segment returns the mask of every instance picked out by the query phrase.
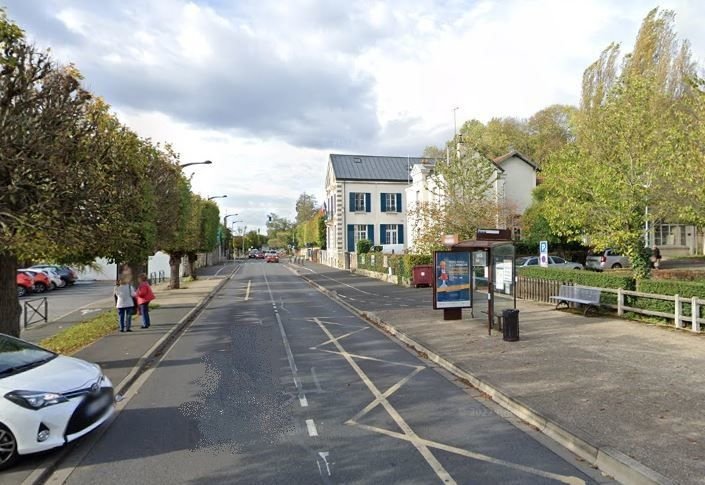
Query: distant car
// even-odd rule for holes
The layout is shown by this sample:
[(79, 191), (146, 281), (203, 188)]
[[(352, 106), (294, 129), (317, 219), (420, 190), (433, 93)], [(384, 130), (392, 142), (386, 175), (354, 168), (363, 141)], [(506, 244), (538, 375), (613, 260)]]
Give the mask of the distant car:
[(33, 287), (34, 281), (31, 277), (26, 274), (22, 272), (17, 272), (16, 278), (17, 292), (17, 296), (22, 297), (27, 296), (33, 292)]
[(72, 285), (78, 280), (78, 276), (76, 272), (70, 268), (66, 266), (54, 265), (46, 264), (32, 265), (29, 269), (36, 269), (41, 270), (48, 269), (52, 269), (58, 273), (61, 279), (65, 281), (67, 285)]
[(48, 275), (43, 272), (38, 270), (28, 269), (21, 269), (17, 271), (27, 274), (26, 275), (33, 279), (33, 291), (37, 293), (43, 293), (51, 289), (53, 289), (51, 281)]
[(265, 259), (265, 254), (262, 252), (258, 252), (256, 256), (256, 259)]
[(279, 256), (274, 252), (270, 252), (272, 253), (267, 253), (265, 257), (265, 262), (270, 263), (278, 263), (279, 261)]
[(630, 268), (630, 262), (627, 256), (620, 255), (611, 249), (606, 249), (604, 252), (588, 255), (586, 259), (586, 264), (587, 268), (595, 270), (613, 269)]
[[(579, 263), (569, 262), (562, 258), (557, 256), (548, 256), (548, 267), (552, 269), (570, 269), (581, 270), (583, 269), (583, 265)], [(528, 266), (539, 266), (539, 258), (535, 256), (529, 257), (518, 258), (516, 263), (517, 267)]]
[(256, 252), (252, 251), (254, 252), (249, 252), (248, 257), (250, 259), (256, 259), (257, 257), (257, 252)]
[(110, 418), (115, 409), (113, 387), (98, 365), (70, 357), (59, 355), (23, 340), (0, 334), (0, 408), (0, 469), (8, 468), (16, 462), (19, 456), (43, 451), (62, 446), (92, 431)]

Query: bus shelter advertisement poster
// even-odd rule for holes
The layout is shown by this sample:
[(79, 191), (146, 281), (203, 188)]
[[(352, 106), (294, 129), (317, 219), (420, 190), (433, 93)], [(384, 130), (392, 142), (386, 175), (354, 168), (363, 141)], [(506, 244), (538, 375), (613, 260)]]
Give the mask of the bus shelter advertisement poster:
[(438, 309), (451, 308), (467, 308), (472, 307), (470, 279), (471, 275), (470, 252), (463, 252), (438, 251), (434, 253), (435, 278), (434, 287), (434, 308)]

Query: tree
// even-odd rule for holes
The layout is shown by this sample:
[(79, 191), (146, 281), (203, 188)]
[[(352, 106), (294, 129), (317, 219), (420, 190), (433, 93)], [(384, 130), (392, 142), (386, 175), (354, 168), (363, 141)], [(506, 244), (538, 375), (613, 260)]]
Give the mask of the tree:
[(4, 11), (0, 11), (0, 188), (0, 306), (0, 332), (18, 336), (20, 309), (16, 293), (15, 274), (18, 260), (67, 258), (77, 251), (85, 255), (88, 249), (95, 249), (100, 233), (86, 230), (98, 220), (103, 225), (99, 215), (111, 183), (109, 166), (103, 162), (102, 154), (90, 151), (95, 141), (103, 137), (90, 113), (97, 107), (94, 99), (80, 84), (80, 73), (72, 66), (61, 67), (55, 64), (47, 52), (41, 52), (26, 42), (19, 27), (7, 19)]
[(309, 220), (314, 216), (317, 210), (317, 202), (315, 196), (304, 192), (298, 197), (296, 204), (296, 223), (300, 224)]
[[(612, 247), (628, 256), (638, 277), (648, 276), (648, 263), (644, 249), (644, 229), (646, 222), (674, 216), (693, 222), (703, 221), (699, 212), (704, 196), (696, 178), (705, 168), (705, 149), (702, 144), (705, 96), (686, 42), (678, 42), (673, 28), (674, 12), (653, 9), (646, 17), (637, 36), (634, 52), (622, 58), (618, 45), (612, 43), (584, 73), (581, 108), (576, 118), (576, 141), (556, 154), (544, 171), (546, 196), (542, 211), (551, 227), (561, 236), (576, 239), (586, 236), (597, 249)], [(576, 174), (590, 174), (587, 179)]]

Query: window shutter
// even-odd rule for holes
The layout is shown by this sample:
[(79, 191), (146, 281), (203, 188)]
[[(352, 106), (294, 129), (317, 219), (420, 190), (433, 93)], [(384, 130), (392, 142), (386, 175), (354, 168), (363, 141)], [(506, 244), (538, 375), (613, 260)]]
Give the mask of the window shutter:
[(381, 193), (380, 196), (380, 202), (381, 212), (385, 212), (387, 211), (386, 200), (386, 195), (385, 193)]
[(404, 228), (403, 224), (399, 224), (397, 225), (398, 235), (398, 244), (404, 244)]
[(355, 250), (354, 225), (352, 224), (348, 224), (347, 233), (347, 242), (347, 246), (348, 252), (354, 252)]
[(374, 237), (374, 225), (370, 224), (367, 228), (367, 237), (373, 246), (375, 242)]
[(387, 244), (387, 243), (386, 236), (387, 238), (386, 229), (387, 225), (385, 224), (380, 224), (380, 245)]
[(349, 195), (349, 207), (348, 211), (350, 212), (354, 212), (356, 208), (355, 205), (355, 195), (357, 195), (353, 192), (350, 192)]
[(366, 193), (365, 196), (365, 200), (366, 212), (371, 212), (371, 193)]
[(402, 195), (401, 193), (397, 193), (396, 196), (396, 204), (397, 212), (402, 212)]

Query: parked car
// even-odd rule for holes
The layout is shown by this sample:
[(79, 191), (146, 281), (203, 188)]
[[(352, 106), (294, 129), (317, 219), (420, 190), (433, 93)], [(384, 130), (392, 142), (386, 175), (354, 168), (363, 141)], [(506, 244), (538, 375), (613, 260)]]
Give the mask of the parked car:
[(62, 288), (66, 286), (67, 284), (54, 269), (47, 269), (42, 270), (49, 278), (53, 289)]
[(78, 276), (76, 272), (70, 268), (66, 266), (54, 265), (46, 264), (32, 265), (29, 269), (39, 269), (37, 270), (51, 269), (55, 270), (59, 275), (61, 279), (65, 281), (67, 285), (72, 285), (78, 280)]
[(18, 271), (16, 276), (17, 294), (19, 297), (23, 297), (33, 292), (33, 287), (34, 281), (31, 277), (24, 273)]
[(53, 289), (51, 281), (47, 274), (43, 272), (38, 270), (28, 269), (21, 269), (17, 271), (24, 273), (31, 278), (32, 278), (33, 282), (33, 291), (37, 293), (43, 293), (51, 289)]
[[(554, 269), (570, 269), (581, 270), (584, 268), (582, 264), (567, 261), (563, 258), (556, 256), (548, 256), (548, 267)], [(535, 256), (529, 257), (518, 258), (516, 263), (517, 267), (528, 266), (539, 266), (539, 257)]]
[(604, 252), (588, 255), (586, 259), (586, 264), (587, 268), (595, 270), (630, 268), (630, 260), (625, 256), (620, 255), (611, 249), (606, 249)]
[(0, 469), (8, 468), (22, 455), (39, 452), (61, 446), (91, 432), (107, 420), (114, 412), (113, 386), (98, 365), (70, 357), (62, 356), (20, 339), (0, 334), (0, 397), (0, 439)]

